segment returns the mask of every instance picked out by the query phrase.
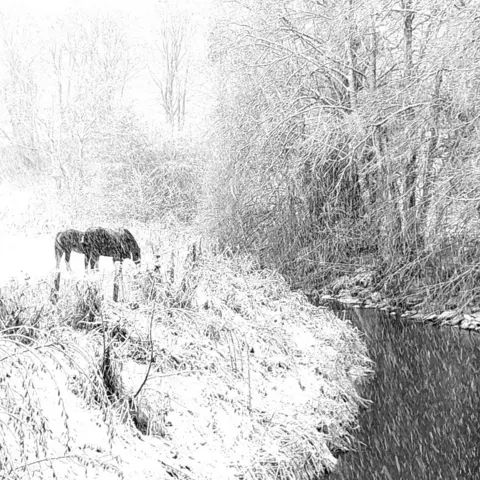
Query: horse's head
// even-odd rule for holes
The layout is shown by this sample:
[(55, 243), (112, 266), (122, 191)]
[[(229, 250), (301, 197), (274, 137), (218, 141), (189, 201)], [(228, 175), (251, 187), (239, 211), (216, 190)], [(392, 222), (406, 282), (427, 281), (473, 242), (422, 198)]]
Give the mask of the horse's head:
[(139, 247), (136, 248), (131, 251), (132, 255), (132, 259), (134, 263), (138, 266), (140, 265), (141, 261), (141, 251)]
[(131, 258), (134, 263), (139, 267), (141, 260), (141, 250), (139, 246), (132, 233), (128, 229), (122, 228), (120, 237), (122, 248), (126, 254), (125, 258)]

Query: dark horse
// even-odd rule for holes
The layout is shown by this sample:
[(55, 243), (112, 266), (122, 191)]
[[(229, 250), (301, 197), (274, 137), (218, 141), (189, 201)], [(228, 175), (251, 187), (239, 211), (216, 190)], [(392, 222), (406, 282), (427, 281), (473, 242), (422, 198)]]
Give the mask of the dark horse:
[(58, 232), (55, 239), (55, 247), (56, 269), (59, 270), (62, 257), (65, 253), (65, 262), (68, 271), (72, 271), (70, 264), (70, 257), (72, 251), (82, 254), (85, 254), (81, 241), (83, 234), (81, 231), (73, 229), (68, 229), (64, 231)]
[(89, 228), (83, 233), (77, 230), (71, 229), (58, 233), (55, 239), (55, 250), (57, 271), (54, 282), (54, 287), (51, 298), (55, 304), (58, 299), (58, 293), (60, 285), (60, 272), (59, 268), (61, 259), (64, 253), (68, 271), (72, 271), (69, 263), (72, 250), (85, 255), (85, 268), (87, 271), (89, 263), (92, 268), (98, 269), (99, 259), (100, 256), (108, 256), (113, 257), (114, 262), (120, 262), (118, 272), (115, 273), (113, 298), (116, 302), (118, 298), (119, 280), (121, 276), (122, 264), (124, 259), (130, 258), (139, 266), (141, 258), (141, 251), (135, 239), (129, 230), (122, 228), (116, 230), (99, 227)]
[(112, 257), (114, 262), (119, 262), (119, 267), (115, 274), (113, 292), (113, 300), (118, 301), (119, 281), (121, 277), (122, 263), (124, 259), (131, 258), (139, 266), (141, 258), (141, 252), (137, 242), (130, 231), (124, 228), (116, 229), (108, 229), (101, 227), (94, 227), (86, 230), (81, 238), (81, 242), (85, 255), (85, 267), (87, 270), (89, 262), (92, 269), (94, 268), (98, 269), (99, 256), (108, 256)]
[(124, 259), (130, 258), (139, 266), (141, 258), (141, 250), (131, 232), (125, 228), (113, 229), (108, 229), (101, 227), (93, 227), (87, 229), (83, 234), (80, 241), (85, 257), (85, 267), (87, 270), (89, 262), (91, 268), (98, 268), (99, 256), (106, 256), (113, 257), (113, 261), (123, 262)]

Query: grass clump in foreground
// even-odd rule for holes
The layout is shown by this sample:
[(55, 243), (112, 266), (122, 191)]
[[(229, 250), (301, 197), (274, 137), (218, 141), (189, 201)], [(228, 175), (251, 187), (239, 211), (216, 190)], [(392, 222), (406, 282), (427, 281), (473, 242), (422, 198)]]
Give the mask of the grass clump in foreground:
[[(114, 418), (105, 391), (101, 375), (91, 351), (87, 348), (88, 338), (64, 326), (61, 311), (50, 302), (51, 287), (45, 282), (21, 285), (16, 281), (2, 288), (0, 303), (0, 479), (49, 478), (77, 478), (89, 469), (98, 470), (105, 474), (104, 478), (118, 478), (118, 471), (112, 455), (106, 455), (94, 445), (97, 440), (107, 446), (112, 443)], [(89, 428), (96, 440), (90, 441), (88, 431), (81, 432), (82, 426)], [(103, 424), (103, 429), (96, 428), (95, 424)]]
[[(77, 468), (108, 478), (161, 478), (230, 479), (318, 478), (335, 467), (335, 452), (349, 447), (349, 430), (354, 427), (361, 400), (355, 385), (368, 374), (370, 363), (357, 330), (328, 311), (309, 304), (303, 295), (291, 292), (281, 276), (266, 270), (259, 270), (252, 259), (198, 255), (186, 259), (173, 275), (161, 275), (157, 269), (125, 276), (129, 298), (122, 304), (113, 304), (88, 282), (73, 284), (54, 307), (44, 302), (48, 323), (27, 347), (0, 331), (3, 356), (0, 365), (4, 401), (0, 406), (2, 440), (12, 427), (17, 440), (3, 445), (0, 470), (4, 475), (35, 466), (37, 478), (50, 478), (53, 470), (64, 479)], [(33, 400), (21, 404), (25, 417), (19, 417), (14, 399), (19, 393)], [(33, 367), (15, 366), (16, 359), (26, 355)], [(18, 424), (13, 426), (10, 417), (18, 417)], [(22, 432), (30, 429), (30, 442)], [(47, 376), (51, 381), (37, 382)]]

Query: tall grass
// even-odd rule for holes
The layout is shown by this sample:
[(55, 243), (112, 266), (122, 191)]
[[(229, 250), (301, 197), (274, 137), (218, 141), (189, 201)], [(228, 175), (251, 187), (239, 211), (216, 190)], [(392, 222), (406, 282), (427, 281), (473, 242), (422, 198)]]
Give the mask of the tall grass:
[[(116, 470), (115, 464), (94, 455), (90, 456), (78, 444), (72, 425), (78, 428), (76, 420), (71, 421), (76, 409), (75, 400), (68, 392), (73, 392), (78, 400), (86, 405), (93, 405), (102, 412), (103, 420), (108, 428), (111, 442), (114, 433), (112, 412), (105, 391), (104, 383), (94, 356), (94, 350), (86, 348), (84, 343), (66, 325), (69, 321), (61, 307), (50, 302), (51, 287), (44, 282), (24, 286), (12, 283), (2, 290), (0, 340), (0, 387), (2, 400), (0, 408), (0, 468), (1, 478), (21, 479), (28, 475), (38, 478), (49, 478), (53, 475), (61, 476), (66, 464), (94, 464), (105, 471)], [(95, 344), (95, 335), (89, 340)]]

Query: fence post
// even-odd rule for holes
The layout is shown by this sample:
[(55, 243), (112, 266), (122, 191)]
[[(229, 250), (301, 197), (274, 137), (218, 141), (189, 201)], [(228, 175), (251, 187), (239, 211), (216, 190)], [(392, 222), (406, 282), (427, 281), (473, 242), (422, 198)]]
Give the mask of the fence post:
[(117, 266), (117, 262), (115, 262), (115, 274), (114, 278), (113, 295), (113, 300), (118, 303), (119, 284), (122, 274), (122, 261), (118, 262), (118, 269)]

